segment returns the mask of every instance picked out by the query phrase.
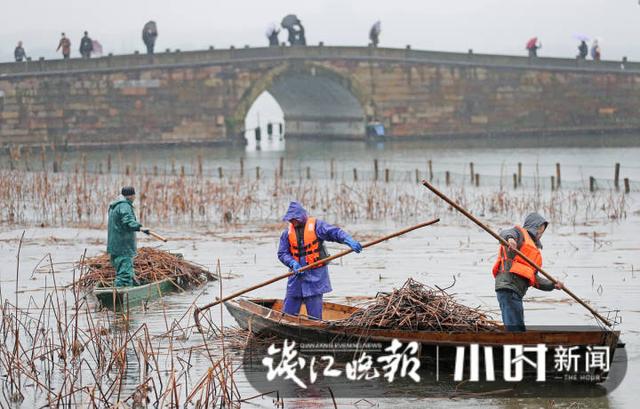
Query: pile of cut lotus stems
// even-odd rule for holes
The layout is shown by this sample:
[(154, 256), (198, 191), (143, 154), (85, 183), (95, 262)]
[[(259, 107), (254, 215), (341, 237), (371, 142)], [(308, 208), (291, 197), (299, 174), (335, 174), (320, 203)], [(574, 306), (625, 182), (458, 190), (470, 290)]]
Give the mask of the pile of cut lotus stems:
[[(148, 247), (144, 247), (139, 249), (134, 259), (134, 268), (136, 280), (141, 284), (163, 280), (168, 278), (182, 288), (197, 286), (209, 280), (214, 280), (214, 275), (205, 268), (183, 260), (180, 256), (164, 251)], [(115, 278), (115, 270), (111, 264), (109, 254), (104, 253), (98, 256), (84, 259), (81, 264), (85, 271), (75, 284), (82, 288), (89, 288), (93, 286), (111, 286)]]
[(392, 329), (422, 331), (455, 332), (483, 332), (500, 330), (500, 326), (484, 312), (478, 308), (474, 309), (463, 305), (455, 301), (454, 297), (442, 289), (435, 289), (409, 278), (400, 289), (395, 289), (390, 293), (379, 293), (375, 299), (362, 305), (361, 309), (345, 319), (333, 322), (334, 325), (350, 327)]

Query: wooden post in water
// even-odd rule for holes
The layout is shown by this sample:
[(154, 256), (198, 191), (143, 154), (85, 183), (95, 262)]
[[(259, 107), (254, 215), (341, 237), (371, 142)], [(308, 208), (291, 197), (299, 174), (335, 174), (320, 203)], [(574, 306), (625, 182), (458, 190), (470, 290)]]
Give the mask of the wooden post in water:
[(561, 187), (561, 172), (560, 163), (556, 163), (556, 185), (558, 189)]
[(310, 180), (311, 179), (310, 168), (308, 165), (306, 168), (306, 176), (307, 180)]
[(620, 163), (616, 163), (615, 165), (614, 180), (614, 185), (616, 190), (619, 190), (619, 181), (620, 167)]
[(128, 165), (126, 165), (125, 170), (125, 175), (129, 176), (130, 174), (130, 166)]
[(153, 167), (153, 175), (157, 177), (158, 175), (158, 167), (159, 166), (155, 165)]
[(184, 177), (185, 175), (185, 166), (183, 165), (181, 165), (180, 170), (180, 177)]
[(110, 152), (107, 156), (107, 173), (111, 173), (112, 167), (111, 156)]
[(357, 170), (356, 168), (353, 168), (353, 178), (356, 183), (358, 179)]
[(220, 165), (220, 167), (218, 167), (218, 171), (219, 177), (221, 180), (223, 177), (223, 169)]
[(594, 192), (596, 187), (596, 185), (595, 187), (596, 181), (594, 177), (590, 176), (589, 179), (589, 186), (590, 192)]
[(630, 183), (629, 178), (624, 178), (624, 187), (625, 193), (630, 193)]
[(377, 181), (378, 179), (378, 173), (379, 169), (378, 166), (378, 159), (374, 159), (374, 181)]
[(240, 160), (240, 177), (243, 178), (244, 176), (244, 158), (241, 157)]
[(415, 177), (416, 183), (420, 183), (420, 178), (419, 169), (415, 169)]
[(283, 177), (284, 169), (284, 157), (280, 157), (279, 166), (279, 175), (281, 179)]
[(553, 176), (550, 177), (551, 181), (551, 191), (555, 191), (556, 190), (555, 181), (555, 177)]
[(514, 173), (513, 176), (513, 186), (514, 190), (517, 189), (518, 185), (518, 177), (516, 173)]
[(330, 161), (330, 179), (334, 179), (335, 174), (335, 170), (334, 168), (335, 164), (335, 160), (332, 158)]
[(433, 181), (433, 175), (432, 160), (428, 160), (429, 179), (431, 181)]
[(197, 168), (198, 176), (202, 176), (203, 172), (202, 155), (197, 155)]
[(46, 147), (43, 143), (43, 145), (41, 145), (40, 155), (42, 167), (42, 171), (45, 171), (46, 169)]
[(517, 167), (517, 183), (520, 187), (522, 184), (522, 163), (520, 162), (518, 162)]
[(260, 178), (260, 167), (258, 166), (256, 166), (256, 179), (259, 180)]
[(449, 186), (450, 184), (450, 173), (451, 172), (447, 171), (445, 173), (445, 182), (446, 186)]
[(276, 196), (278, 195), (279, 187), (279, 169), (274, 169), (274, 195)]
[[(31, 147), (27, 147), (25, 150), (24, 160), (25, 164), (25, 168), (27, 172), (30, 172), (31, 170), (31, 164), (30, 166), (31, 160)], [(86, 157), (84, 162), (85, 170), (86, 173)]]
[(475, 183), (474, 182), (474, 166), (473, 162), (470, 162), (469, 167), (470, 165), (470, 176), (471, 184)]
[(385, 182), (387, 183), (389, 182), (390, 172), (388, 168), (385, 168)]
[(475, 186), (478, 187), (479, 187), (480, 181), (480, 176), (477, 172), (475, 175)]

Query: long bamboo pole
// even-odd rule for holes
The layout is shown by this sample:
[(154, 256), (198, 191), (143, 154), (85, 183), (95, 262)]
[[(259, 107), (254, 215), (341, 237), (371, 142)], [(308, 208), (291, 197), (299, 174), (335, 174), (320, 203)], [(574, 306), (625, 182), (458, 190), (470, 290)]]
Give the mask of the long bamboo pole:
[[(290, 271), (288, 272), (247, 288), (238, 291), (226, 297), (214, 301), (202, 307), (195, 307), (194, 316), (196, 326), (201, 332), (201, 326), (199, 317), (200, 313), (219, 304), (230, 300), (246, 293), (265, 286), (288, 277), (296, 273)], [(417, 229), (437, 223), (441, 219), (435, 219), (430, 221), (425, 222), (415, 225), (366, 243), (362, 245), (363, 249), (369, 247), (373, 246), (387, 240), (407, 233)], [(301, 272), (309, 270), (331, 261), (342, 257), (354, 251), (349, 249), (305, 266), (299, 270)]]
[[(478, 219), (465, 209), (441, 192), (426, 180), (422, 180), (422, 184), (450, 205), (463, 214), (484, 230), (491, 235), (504, 246), (509, 246), (508, 242), (505, 240), (485, 224)], [(576, 301), (592, 313), (593, 315), (607, 326), (611, 328), (613, 324), (571, 291), (563, 285), (563, 290)], [(513, 249), (517, 255), (524, 259), (529, 264), (554, 283), (559, 281), (529, 258), (517, 249)]]
[(164, 237), (150, 230), (148, 234), (153, 237), (164, 242), (167, 242), (167, 238)]

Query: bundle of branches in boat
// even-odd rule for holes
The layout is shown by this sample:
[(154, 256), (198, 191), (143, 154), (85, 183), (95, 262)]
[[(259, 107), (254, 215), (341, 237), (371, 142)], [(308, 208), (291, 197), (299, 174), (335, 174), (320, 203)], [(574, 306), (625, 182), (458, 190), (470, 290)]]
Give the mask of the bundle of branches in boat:
[(224, 342), (225, 346), (230, 347), (232, 350), (244, 352), (248, 346), (255, 347), (267, 347), (272, 344), (278, 344), (282, 343), (282, 338), (271, 335), (263, 334), (259, 334), (257, 335), (246, 329), (235, 327), (225, 327), (224, 330), (217, 329), (213, 335), (213, 340), (220, 343)]
[[(168, 278), (182, 288), (200, 285), (209, 280), (214, 280), (214, 275), (205, 268), (185, 260), (180, 256), (169, 252), (147, 247), (139, 248), (134, 260), (134, 268), (136, 280), (141, 284), (163, 280)], [(111, 264), (109, 254), (104, 253), (98, 256), (87, 258), (80, 262), (83, 272), (81, 277), (74, 283), (82, 288), (88, 288), (96, 285), (101, 286), (112, 286), (116, 273)]]
[(463, 305), (456, 302), (453, 296), (441, 289), (435, 289), (409, 278), (400, 289), (395, 289), (390, 293), (379, 293), (376, 298), (362, 305), (362, 307), (348, 318), (332, 322), (336, 326), (408, 330), (439, 331), (445, 332), (454, 331), (497, 331), (500, 327), (487, 314), (478, 308), (474, 309)]

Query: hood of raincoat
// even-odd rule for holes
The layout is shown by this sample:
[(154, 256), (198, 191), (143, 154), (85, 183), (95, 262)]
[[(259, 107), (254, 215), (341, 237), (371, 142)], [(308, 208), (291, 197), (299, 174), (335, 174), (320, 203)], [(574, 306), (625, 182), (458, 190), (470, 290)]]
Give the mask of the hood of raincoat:
[(133, 207), (133, 203), (123, 197), (121, 197), (116, 200), (110, 203), (109, 208), (109, 210), (113, 209), (116, 206), (121, 203), (126, 203)]
[(538, 213), (534, 212), (527, 215), (524, 221), (523, 228), (529, 232), (535, 243), (538, 248), (542, 248), (542, 244), (537, 236), (537, 229), (542, 225), (548, 226), (549, 222), (542, 216)]
[(300, 203), (296, 201), (292, 201), (289, 205), (288, 209), (284, 216), (283, 215), (282, 221), (286, 221), (288, 222), (294, 219), (299, 221), (305, 223), (308, 217), (307, 212)]

